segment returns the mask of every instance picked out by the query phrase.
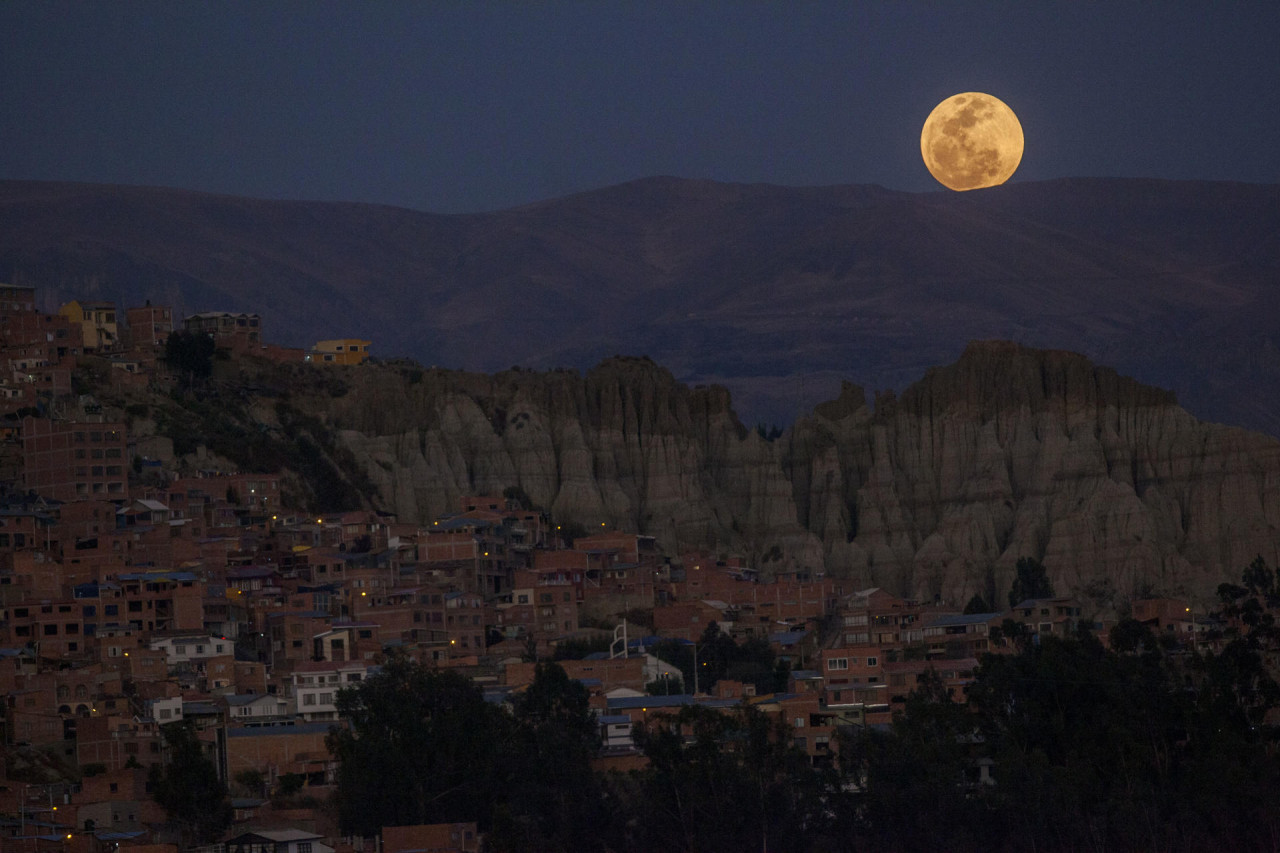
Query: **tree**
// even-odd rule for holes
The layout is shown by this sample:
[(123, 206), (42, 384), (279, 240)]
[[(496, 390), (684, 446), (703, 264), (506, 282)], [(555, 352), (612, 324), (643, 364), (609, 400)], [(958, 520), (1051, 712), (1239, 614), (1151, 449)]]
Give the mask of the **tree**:
[(1159, 653), (1159, 648), (1156, 638), (1150, 627), (1132, 618), (1120, 620), (1111, 630), (1109, 636), (1111, 649), (1120, 654), (1143, 653)]
[(983, 614), (995, 612), (993, 607), (979, 594), (974, 594), (965, 607), (963, 613), (966, 615), (979, 614)]
[(1014, 608), (1022, 601), (1030, 599), (1051, 598), (1055, 594), (1048, 578), (1046, 569), (1040, 561), (1031, 557), (1022, 557), (1016, 561), (1016, 576), (1009, 594), (1009, 607)]
[(186, 721), (167, 725), (162, 729), (170, 759), (166, 765), (153, 765), (149, 773), (149, 780), (155, 800), (178, 827), (186, 845), (213, 843), (230, 824), (233, 814), (225, 784), (220, 780), (213, 762), (205, 756), (203, 746), (192, 723)]
[(178, 331), (170, 334), (166, 340), (164, 360), (168, 366), (179, 374), (183, 387), (189, 388), (208, 378), (212, 375), (214, 353), (217, 348), (211, 336), (183, 331)]
[[(991, 828), (985, 809), (984, 787), (972, 783), (978, 760), (977, 721), (965, 704), (954, 701), (942, 679), (933, 668), (923, 673), (887, 732), (870, 729), (856, 730), (841, 738), (840, 764), (855, 789), (853, 815), (858, 819), (853, 831), (868, 848), (895, 849), (979, 849)], [(918, 821), (915, 816), (922, 813), (930, 815), (929, 821)]]
[(261, 770), (253, 769), (249, 769), (238, 772), (235, 776), (235, 782), (247, 791), (250, 795), (255, 797), (262, 796), (266, 787), (266, 779), (265, 775)]
[(637, 776), (641, 786), (636, 799), (639, 838), (633, 848), (645, 850), (727, 851), (783, 849), (790, 850), (821, 849), (831, 815), (826, 805), (834, 787), (822, 772), (810, 766), (807, 756), (792, 745), (791, 734), (781, 716), (771, 716), (750, 705), (723, 710), (688, 704), (673, 716), (655, 716), (636, 728), (635, 737), (650, 765)]
[(509, 739), (510, 721), (500, 708), (485, 701), (482, 693), (469, 679), (453, 670), (434, 670), (396, 653), (371, 677), (338, 693), (338, 712), (350, 725), (332, 727), (325, 743), (339, 762), (336, 798), (342, 834), (374, 835), (382, 826), (448, 822), (475, 821), (486, 830), (497, 794), (500, 748)]
[(685, 692), (685, 688), (682, 679), (678, 677), (665, 677), (646, 683), (645, 688), (645, 694), (656, 696), (681, 694)]
[(603, 791), (590, 765), (601, 747), (599, 724), (590, 706), (587, 688), (579, 681), (569, 678), (562, 667), (550, 661), (537, 664), (532, 684), (511, 698), (513, 725), (501, 763), (508, 773), (505, 783), (508, 801), (498, 807), (488, 845), (497, 850), (587, 851), (604, 849), (611, 812), (604, 806)]

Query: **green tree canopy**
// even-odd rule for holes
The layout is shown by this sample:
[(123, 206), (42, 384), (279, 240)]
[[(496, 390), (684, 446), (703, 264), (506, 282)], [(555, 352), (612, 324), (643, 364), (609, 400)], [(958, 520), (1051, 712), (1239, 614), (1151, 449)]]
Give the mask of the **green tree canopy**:
[(995, 612), (993, 607), (983, 598), (981, 594), (974, 594), (966, 605), (963, 612), (966, 615), (991, 613)]
[(604, 791), (590, 764), (601, 744), (598, 720), (590, 708), (588, 691), (580, 681), (570, 679), (558, 663), (538, 663), (532, 684), (512, 697), (513, 728), (503, 760), (507, 776), (507, 802), (498, 806), (489, 844), (495, 850), (585, 851), (604, 849), (612, 812), (604, 806)]
[(164, 360), (170, 368), (178, 373), (184, 386), (189, 387), (212, 376), (213, 358), (216, 348), (214, 341), (209, 335), (192, 333), (185, 331), (174, 331), (166, 340)]
[(1016, 575), (1008, 597), (1010, 609), (1026, 599), (1050, 598), (1054, 596), (1054, 591), (1044, 566), (1039, 560), (1031, 557), (1021, 557), (1016, 562)]
[(837, 791), (832, 779), (810, 765), (806, 755), (794, 746), (784, 720), (746, 705), (720, 710), (686, 704), (674, 715), (656, 718), (637, 728), (636, 739), (651, 765), (639, 775), (640, 787), (636, 801), (643, 809), (632, 823), (638, 828), (631, 849), (702, 851), (792, 850), (824, 849), (819, 845), (828, 838), (832, 812), (825, 807)]
[(213, 843), (232, 822), (232, 811), (226, 786), (219, 778), (213, 762), (206, 756), (193, 724), (188, 722), (166, 724), (162, 730), (168, 753), (168, 763), (153, 766), (149, 772), (149, 780), (155, 800), (178, 827), (186, 845)]
[(353, 687), (338, 692), (338, 709), (349, 725), (332, 727), (326, 743), (339, 762), (337, 800), (339, 822), (343, 833), (374, 835), (382, 826), (464, 821), (475, 821), (486, 829), (494, 800), (501, 788), (497, 781), (501, 749), (508, 737), (511, 723), (502, 708), (486, 702), (480, 690), (466, 677), (454, 671), (430, 669), (402, 655), (392, 655), (377, 673)]

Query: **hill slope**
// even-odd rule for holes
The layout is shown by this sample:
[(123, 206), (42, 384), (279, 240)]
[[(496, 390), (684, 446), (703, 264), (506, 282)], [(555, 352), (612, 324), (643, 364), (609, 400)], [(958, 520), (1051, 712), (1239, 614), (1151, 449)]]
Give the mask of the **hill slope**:
[[(340, 495), (342, 477), (376, 506), (421, 523), (455, 509), (464, 494), (497, 494), (516, 486), (561, 522), (649, 533), (672, 555), (690, 547), (740, 553), (766, 572), (787, 567), (817, 570), (916, 597), (940, 596), (960, 606), (975, 592), (1000, 598), (1008, 591), (1019, 556), (1042, 558), (1059, 590), (1113, 603), (1149, 591), (1208, 597), (1260, 553), (1273, 566), (1280, 555), (1280, 442), (1255, 432), (1201, 422), (1176, 405), (1171, 393), (1151, 388), (1071, 353), (987, 341), (969, 346), (957, 363), (931, 371), (899, 396), (881, 395), (872, 412), (860, 388), (850, 385), (772, 442), (740, 424), (723, 387), (688, 387), (648, 359), (609, 359), (588, 372), (511, 370), (492, 375), (383, 366), (313, 369), (262, 366), (264, 372), (239, 382), (256, 396), (217, 405), (219, 418), (241, 411), (264, 426), (227, 424), (203, 432), (228, 436), (223, 454), (250, 454), (257, 433), (265, 449), (245, 464), (277, 463), (302, 433), (338, 466), (316, 469), (330, 483), (310, 491)], [(175, 435), (189, 440), (194, 428), (184, 425)]]

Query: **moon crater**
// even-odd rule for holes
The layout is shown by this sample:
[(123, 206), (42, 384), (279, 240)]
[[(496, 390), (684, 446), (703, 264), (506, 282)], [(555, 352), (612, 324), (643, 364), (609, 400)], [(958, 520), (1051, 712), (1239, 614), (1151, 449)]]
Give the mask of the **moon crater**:
[(921, 137), (921, 151), (926, 166), (935, 179), (952, 190), (963, 191), (999, 185), (1008, 180), (1020, 164), (1024, 143), (1022, 128), (1012, 110), (997, 98), (982, 93), (968, 92), (952, 96), (935, 107), (926, 120)]

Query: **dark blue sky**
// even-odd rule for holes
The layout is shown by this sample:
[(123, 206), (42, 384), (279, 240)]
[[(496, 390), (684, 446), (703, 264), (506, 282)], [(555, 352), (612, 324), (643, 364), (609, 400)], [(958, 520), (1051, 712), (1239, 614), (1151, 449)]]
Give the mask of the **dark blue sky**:
[(874, 183), (910, 192), (938, 189), (919, 159), (918, 132), (931, 107), (956, 91), (984, 90), (1011, 105), (1025, 129), (1027, 150), (1014, 181), (1076, 176), (1120, 176), (1280, 183), (1280, 3), (736, 3), (156, 2), (70, 3), (0, 2), (0, 178), (164, 185), (262, 197), (380, 202), (445, 213), (495, 209), (658, 174), (792, 185)]

